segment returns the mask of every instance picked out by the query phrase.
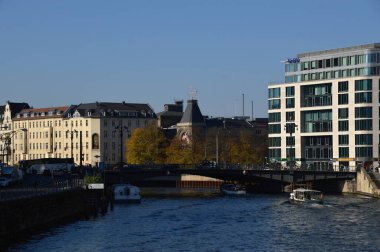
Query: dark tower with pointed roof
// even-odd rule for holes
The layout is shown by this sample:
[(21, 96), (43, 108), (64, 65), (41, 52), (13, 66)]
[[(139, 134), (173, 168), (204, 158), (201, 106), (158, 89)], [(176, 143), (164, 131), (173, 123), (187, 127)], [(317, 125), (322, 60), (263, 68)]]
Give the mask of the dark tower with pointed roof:
[(180, 138), (181, 139), (188, 142), (188, 143), (191, 142), (194, 136), (203, 137), (205, 133), (205, 128), (206, 126), (204, 118), (199, 108), (197, 100), (191, 99), (192, 100), (188, 100), (186, 109), (181, 119), (180, 123), (177, 124), (177, 134)]

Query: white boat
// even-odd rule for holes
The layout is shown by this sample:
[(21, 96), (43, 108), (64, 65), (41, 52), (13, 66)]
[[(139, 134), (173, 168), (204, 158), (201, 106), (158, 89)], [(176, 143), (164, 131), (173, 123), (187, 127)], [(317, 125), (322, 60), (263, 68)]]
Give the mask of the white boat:
[(292, 202), (299, 203), (306, 203), (323, 204), (323, 194), (321, 191), (315, 190), (311, 190), (303, 188), (299, 188), (294, 190), (292, 191), (294, 192), (290, 193), (290, 198), (288, 199)]
[(246, 193), (246, 191), (245, 186), (238, 184), (222, 184), (220, 188), (221, 192), (227, 195), (245, 195)]
[(141, 201), (140, 189), (137, 187), (130, 184), (117, 184), (113, 186), (114, 202), (117, 203), (140, 203)]

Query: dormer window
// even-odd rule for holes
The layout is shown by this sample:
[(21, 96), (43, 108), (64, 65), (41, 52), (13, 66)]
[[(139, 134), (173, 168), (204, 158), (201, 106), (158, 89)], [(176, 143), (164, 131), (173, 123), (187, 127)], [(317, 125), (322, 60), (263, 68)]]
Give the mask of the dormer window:
[(54, 111), (48, 111), (48, 116), (52, 116), (54, 113)]
[(88, 111), (87, 115), (90, 116), (91, 116), (92, 112), (91, 114), (91, 111)]
[(28, 113), (24, 113), (23, 116), (25, 118), (29, 117), (28, 116)]
[(79, 112), (77, 111), (76, 110), (73, 116), (73, 117), (77, 118), (81, 116)]
[(33, 112), (29, 115), (32, 117), (34, 117), (34, 113)]
[(41, 112), (41, 116), (45, 116), (45, 112)]

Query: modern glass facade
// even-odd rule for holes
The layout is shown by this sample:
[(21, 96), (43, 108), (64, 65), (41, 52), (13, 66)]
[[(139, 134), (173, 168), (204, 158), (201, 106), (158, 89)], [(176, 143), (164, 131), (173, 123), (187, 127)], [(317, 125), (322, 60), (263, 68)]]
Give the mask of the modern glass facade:
[[(269, 126), (269, 156), (272, 161), (276, 160), (286, 166), (290, 157), (295, 159), (299, 165), (305, 165), (320, 169), (339, 169), (342, 165), (354, 170), (357, 165), (379, 165), (380, 149), (380, 43), (322, 51), (303, 53), (285, 62), (285, 83), (270, 84), (268, 88)], [(296, 127), (291, 135), (288, 129), (291, 123)]]

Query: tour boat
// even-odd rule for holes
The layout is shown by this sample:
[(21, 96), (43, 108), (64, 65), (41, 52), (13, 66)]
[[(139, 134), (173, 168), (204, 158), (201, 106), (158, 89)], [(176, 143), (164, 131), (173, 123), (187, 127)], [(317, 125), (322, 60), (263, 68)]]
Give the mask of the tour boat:
[(245, 195), (246, 193), (246, 191), (245, 186), (238, 184), (222, 184), (220, 188), (221, 192), (225, 194), (226, 195)]
[(299, 188), (294, 190), (292, 191), (294, 192), (290, 193), (290, 199), (289, 197), (290, 202), (299, 203), (308, 203), (323, 204), (323, 193), (320, 191), (316, 190), (312, 190), (301, 188)]
[(113, 186), (113, 190), (114, 198), (115, 203), (139, 203), (141, 202), (140, 189), (137, 187), (130, 184), (117, 184)]

